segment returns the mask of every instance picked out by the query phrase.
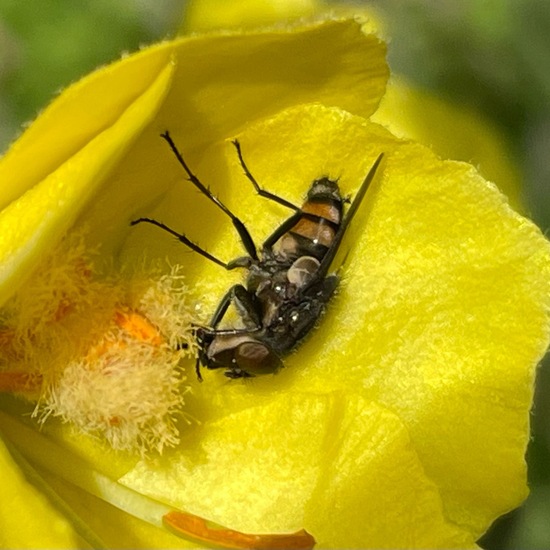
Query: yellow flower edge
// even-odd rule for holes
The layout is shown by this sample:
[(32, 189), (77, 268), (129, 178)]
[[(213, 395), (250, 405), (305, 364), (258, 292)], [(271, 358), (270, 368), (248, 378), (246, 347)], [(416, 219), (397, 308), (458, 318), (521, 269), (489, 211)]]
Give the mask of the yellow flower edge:
[(74, 224), (83, 208), (95, 198), (107, 175), (135, 141), (140, 132), (156, 112), (159, 102), (163, 100), (172, 75), (172, 67), (168, 65), (146, 91), (120, 114), (118, 120), (101, 132), (49, 175), (24, 193), (18, 200), (12, 202), (0, 212), (0, 261), (3, 267), (0, 279), (0, 303), (4, 302), (18, 287), (37, 264), (52, 243), (57, 243)]
[[(325, 316), (308, 340), (285, 360), (286, 367), (279, 374), (243, 382), (227, 382), (217, 373), (206, 373), (204, 384), (195, 383), (187, 411), (205, 426), (190, 430), (180, 449), (153, 463), (142, 462), (121, 481), (155, 498), (238, 529), (268, 532), (313, 526), (310, 532), (327, 546), (380, 545), (388, 547), (464, 546), (477, 538), (497, 516), (519, 505), (527, 493), (524, 457), (535, 367), (548, 344), (549, 248), (539, 229), (510, 209), (504, 196), (467, 164), (440, 160), (422, 145), (399, 140), (378, 126), (337, 109), (311, 105), (291, 109), (252, 125), (238, 136), (247, 164), (262, 186), (299, 204), (310, 182), (324, 174), (338, 179), (344, 193), (353, 194), (380, 152), (385, 155), (379, 174), (342, 246), (344, 255), (349, 252), (341, 273), (342, 283)], [(205, 183), (225, 182), (219, 194), (250, 228), (259, 243), (289, 214), (254, 194), (239, 165), (230, 142), (219, 143), (194, 169)], [(189, 270), (206, 310), (211, 312), (222, 293), (239, 278), (199, 258)], [(204, 244), (211, 253), (228, 260), (242, 253), (237, 236), (230, 240), (231, 227), (222, 218)], [(376, 480), (384, 480), (383, 466), (395, 459), (379, 441), (408, 448), (395, 456), (413, 456), (394, 468), (396, 478), (407, 477), (414, 487), (397, 481), (392, 489), (376, 490)], [(418, 519), (396, 530), (395, 518), (387, 510), (409, 500), (411, 492), (431, 496), (418, 502), (417, 518), (441, 518), (431, 523)], [(378, 420), (376, 435), (358, 412), (357, 431), (346, 431), (341, 423), (346, 405)], [(153, 216), (177, 226), (179, 198), (174, 194)], [(148, 247), (162, 248), (163, 234), (143, 226), (131, 237)], [(201, 234), (201, 220), (185, 219), (186, 235)], [(332, 513), (340, 519), (323, 528), (314, 520)], [(366, 509), (380, 512), (360, 522), (353, 511)], [(184, 262), (189, 252), (172, 250), (172, 259)], [(336, 494), (341, 515), (327, 507)], [(331, 465), (340, 454), (342, 467), (335, 471)]]
[(495, 183), (509, 199), (512, 206), (522, 213), (524, 208), (521, 196), (521, 178), (513, 159), (509, 145), (498, 130), (481, 114), (451, 103), (415, 87), (403, 77), (393, 76), (390, 80), (384, 96), (372, 120), (388, 128), (395, 136), (419, 142), (433, 149), (436, 154), (445, 159), (461, 160), (473, 164), (484, 178)]

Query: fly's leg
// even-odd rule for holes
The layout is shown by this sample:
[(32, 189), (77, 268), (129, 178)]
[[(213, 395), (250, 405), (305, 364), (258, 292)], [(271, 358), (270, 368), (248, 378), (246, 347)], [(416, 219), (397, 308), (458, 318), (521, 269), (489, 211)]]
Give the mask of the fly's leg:
[(171, 137), (168, 130), (160, 135), (169, 145), (172, 151), (176, 157), (179, 163), (185, 171), (190, 182), (194, 185), (207, 197), (223, 211), (231, 220), (239, 236), (248, 255), (254, 260), (258, 260), (256, 247), (252, 238), (244, 223), (229, 210), (198, 178), (190, 169), (181, 154)]
[(210, 322), (210, 327), (217, 332), (222, 332), (216, 330), (223, 318), (230, 304), (233, 302), (242, 321), (245, 326), (247, 331), (256, 330), (261, 326), (261, 308), (255, 295), (247, 290), (242, 284), (236, 284), (229, 289), (220, 302), (214, 313)]
[(262, 250), (270, 250), (277, 241), (303, 218), (310, 219), (316, 223), (322, 220), (327, 221), (317, 215), (303, 211), (300, 207), (295, 205), (289, 201), (275, 194), (261, 188), (256, 180), (248, 168), (244, 160), (242, 153), (241, 146), (237, 139), (232, 142), (236, 149), (240, 163), (246, 176), (252, 184), (259, 195), (273, 201), (294, 211), (294, 214), (287, 219), (284, 223), (277, 228), (273, 234), (268, 237), (262, 246)]
[[(198, 379), (202, 382), (202, 377), (200, 373), (200, 364), (208, 366), (207, 349), (217, 335), (235, 335), (245, 333), (253, 333), (261, 329), (261, 308), (254, 293), (249, 292), (243, 285), (237, 284), (229, 289), (220, 301), (210, 321), (209, 327), (199, 327), (196, 332), (197, 339), (200, 347), (199, 355), (196, 362), (195, 368)], [(223, 319), (231, 303), (233, 303), (245, 327), (242, 329), (219, 329), (217, 328)]]
[(148, 223), (156, 226), (176, 237), (181, 242), (191, 249), (209, 260), (226, 269), (229, 270), (240, 266), (233, 262), (228, 263), (224, 262), (211, 254), (190, 240), (183, 234), (177, 232), (166, 225), (156, 220), (144, 217), (133, 221), (129, 224), (132, 226), (142, 223)]
[(251, 173), (246, 164), (243, 157), (239, 141), (235, 139), (232, 143), (236, 148), (240, 163), (246, 176), (253, 185), (257, 193), (261, 196), (293, 210), (298, 211), (301, 209), (287, 200), (261, 188)]

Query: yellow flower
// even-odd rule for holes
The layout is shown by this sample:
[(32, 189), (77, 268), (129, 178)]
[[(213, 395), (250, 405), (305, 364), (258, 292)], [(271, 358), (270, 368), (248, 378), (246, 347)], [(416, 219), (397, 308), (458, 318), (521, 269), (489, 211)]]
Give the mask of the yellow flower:
[[(115, 351), (118, 357), (153, 344), (181, 359), (171, 341), (184, 327), (156, 320), (179, 313), (188, 329), (187, 309), (176, 309), (177, 295), (206, 322), (222, 295), (240, 276), (199, 257), (158, 229), (145, 224), (131, 229), (130, 222), (143, 215), (163, 221), (226, 262), (244, 253), (228, 219), (190, 185), (160, 133), (169, 130), (191, 169), (241, 218), (259, 244), (284, 220), (289, 211), (256, 195), (243, 173), (231, 141), (238, 138), (247, 164), (262, 187), (299, 205), (312, 181), (325, 174), (337, 180), (344, 194), (353, 196), (381, 152), (385, 158), (335, 260), (343, 281), (322, 320), (277, 375), (230, 382), (217, 371), (204, 373), (204, 383), (197, 382), (192, 358), (172, 383), (187, 385), (174, 420), (180, 442), (160, 456), (141, 446), (144, 456), (111, 449), (107, 444), (48, 420), (41, 431), (21, 413), (30, 409), (9, 397), (3, 398), (0, 427), (27, 476), (32, 464), (55, 496), (71, 506), (67, 522), (23, 478), (6, 452), (1, 457), (12, 482), (3, 488), (0, 501), (17, 503), (2, 512), (2, 547), (78, 545), (78, 535), (96, 547), (180, 547), (185, 543), (162, 527), (162, 517), (175, 511), (186, 511), (243, 533), (272, 534), (307, 530), (321, 547), (470, 547), (497, 516), (518, 505), (527, 494), (524, 459), (535, 366), (549, 344), (550, 248), (536, 227), (510, 209), (504, 196), (467, 164), (441, 160), (421, 144), (401, 140), (368, 119), (381, 99), (387, 76), (383, 45), (353, 20), (329, 20), (283, 29), (189, 37), (152, 47), (93, 74), (63, 93), (20, 138), (0, 163), (3, 199), (0, 217), (1, 295), (9, 320), (35, 302), (33, 291), (44, 278), (71, 280), (68, 286), (39, 294), (58, 307), (26, 332), (25, 353), (4, 339), (4, 356), (20, 363), (40, 361), (27, 350), (37, 341), (47, 355), (62, 350), (52, 371), (41, 367), (39, 382), (54, 387), (68, 369), (62, 358), (81, 350), (78, 344), (58, 344), (86, 334), (72, 312), (78, 305), (93, 324), (93, 360)], [(166, 259), (182, 267), (161, 276), (141, 274)], [(133, 390), (149, 391), (155, 381), (135, 376)], [(104, 308), (116, 314), (101, 313), (108, 331), (96, 330), (95, 312)], [(184, 274), (187, 291), (169, 285)], [(107, 418), (117, 428), (119, 414)], [(131, 317), (136, 308), (147, 315)], [(74, 412), (89, 404), (85, 398)]]

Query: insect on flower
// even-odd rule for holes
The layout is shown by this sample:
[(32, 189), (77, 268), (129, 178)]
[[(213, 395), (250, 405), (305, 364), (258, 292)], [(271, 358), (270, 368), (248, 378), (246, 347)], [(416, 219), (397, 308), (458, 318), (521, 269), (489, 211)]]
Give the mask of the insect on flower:
[[(208, 327), (197, 327), (196, 334), (199, 350), (196, 365), (197, 377), (201, 380), (200, 365), (210, 369), (224, 368), (226, 377), (238, 378), (275, 373), (283, 366), (281, 357), (296, 347), (312, 329), (324, 311), (339, 282), (339, 276), (329, 271), (347, 229), (358, 209), (384, 155), (379, 155), (365, 178), (344, 217), (343, 212), (346, 199), (342, 198), (337, 182), (326, 177), (315, 180), (310, 187), (304, 204), (300, 207), (260, 187), (245, 163), (239, 142), (233, 141), (244, 173), (259, 195), (289, 209), (293, 212), (263, 243), (260, 254), (245, 224), (207, 188), (189, 168), (168, 132), (161, 133), (187, 175), (188, 180), (230, 218), (241, 240), (247, 254), (226, 263), (195, 244), (184, 235), (151, 218), (140, 218), (130, 223), (133, 225), (144, 222), (155, 225), (168, 232), (191, 249), (227, 270), (244, 267), (248, 272), (245, 285), (239, 284), (232, 286), (220, 301)], [(219, 328), (231, 303), (236, 308), (242, 327)]]

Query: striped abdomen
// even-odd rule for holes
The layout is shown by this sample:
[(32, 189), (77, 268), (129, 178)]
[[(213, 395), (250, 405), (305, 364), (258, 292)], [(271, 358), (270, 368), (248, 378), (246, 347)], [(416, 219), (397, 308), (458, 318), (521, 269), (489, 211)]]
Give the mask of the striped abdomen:
[(277, 254), (290, 257), (312, 256), (321, 261), (331, 245), (340, 225), (342, 217), (342, 200), (338, 186), (336, 182), (325, 177), (321, 179), (314, 181), (307, 195), (307, 199), (301, 209), (301, 214), (295, 224), (280, 238), (275, 247)]

